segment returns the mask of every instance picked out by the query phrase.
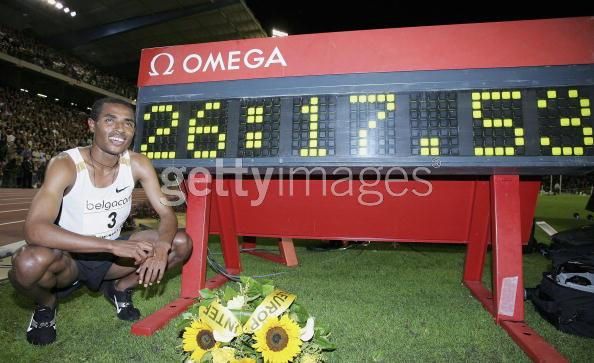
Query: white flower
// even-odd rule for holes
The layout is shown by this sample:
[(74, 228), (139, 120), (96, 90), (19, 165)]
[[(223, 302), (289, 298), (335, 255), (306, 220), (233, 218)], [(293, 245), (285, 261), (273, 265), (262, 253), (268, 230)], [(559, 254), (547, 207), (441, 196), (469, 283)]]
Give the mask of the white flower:
[(311, 340), (314, 334), (314, 326), (315, 318), (313, 317), (309, 317), (306, 323), (306, 326), (300, 330), (300, 337), (302, 341), (307, 341)]
[(214, 337), (216, 341), (226, 343), (230, 342), (235, 336), (233, 333), (227, 330), (219, 329), (215, 330), (213, 330), (213, 337)]
[(242, 295), (238, 295), (233, 298), (234, 299), (229, 300), (227, 304), (227, 308), (230, 309), (238, 310), (242, 308), (244, 306), (245, 302), (245, 297)]

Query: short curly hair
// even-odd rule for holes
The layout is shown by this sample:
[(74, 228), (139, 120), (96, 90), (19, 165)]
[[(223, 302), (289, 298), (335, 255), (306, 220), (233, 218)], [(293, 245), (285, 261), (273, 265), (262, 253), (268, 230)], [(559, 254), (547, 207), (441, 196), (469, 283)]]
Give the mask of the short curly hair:
[(96, 121), (100, 114), (102, 110), (104, 104), (118, 104), (126, 106), (130, 108), (134, 113), (134, 106), (130, 103), (124, 100), (112, 97), (107, 97), (96, 100), (92, 106), (90, 114), (90, 118)]

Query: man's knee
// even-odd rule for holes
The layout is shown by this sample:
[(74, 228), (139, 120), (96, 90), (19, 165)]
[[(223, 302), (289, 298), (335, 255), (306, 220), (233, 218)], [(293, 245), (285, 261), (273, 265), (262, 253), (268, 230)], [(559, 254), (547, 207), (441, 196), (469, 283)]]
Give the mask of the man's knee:
[(178, 231), (175, 236), (172, 245), (172, 249), (176, 256), (179, 260), (184, 261), (190, 256), (192, 249), (192, 241), (188, 234), (184, 231)]
[(50, 268), (54, 263), (60, 261), (63, 257), (62, 251), (39, 246), (33, 246), (27, 245), (14, 254), (12, 260), (12, 268), (10, 272), (11, 280), (25, 288), (29, 288), (43, 276)]

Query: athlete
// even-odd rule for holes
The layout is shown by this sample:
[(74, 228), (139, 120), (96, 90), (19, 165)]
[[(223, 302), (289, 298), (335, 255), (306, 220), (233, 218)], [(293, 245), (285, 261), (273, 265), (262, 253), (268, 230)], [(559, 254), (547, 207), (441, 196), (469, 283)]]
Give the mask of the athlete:
[[(33, 200), (24, 226), (26, 245), (13, 256), (12, 268), (9, 272), (10, 281), (19, 292), (33, 299), (36, 305), (26, 333), (27, 340), (34, 345), (45, 345), (56, 341), (56, 310), (59, 298), (67, 295), (84, 284), (93, 291), (100, 290), (115, 307), (118, 318), (131, 321), (139, 319), (141, 313), (132, 304), (132, 290), (139, 284), (146, 286), (161, 282), (164, 271), (184, 262), (190, 256), (192, 244), (186, 233), (177, 229), (177, 221), (173, 209), (161, 202), (166, 199), (161, 191), (156, 173), (150, 161), (143, 155), (128, 150), (133, 139), (135, 126), (133, 106), (119, 99), (103, 98), (93, 104), (88, 124), (94, 138), (91, 146), (70, 149), (53, 158), (48, 165), (44, 183)], [(157, 230), (147, 230), (133, 233), (128, 240), (117, 239), (131, 209), (133, 188), (140, 182), (152, 206), (159, 216), (160, 222)]]

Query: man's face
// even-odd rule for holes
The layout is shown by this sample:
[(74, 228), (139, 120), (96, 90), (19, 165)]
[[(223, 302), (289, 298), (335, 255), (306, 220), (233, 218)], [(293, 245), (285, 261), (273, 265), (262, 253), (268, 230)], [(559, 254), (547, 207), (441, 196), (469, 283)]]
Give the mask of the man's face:
[(112, 103), (105, 103), (102, 108), (101, 112), (95, 121), (89, 118), (88, 122), (91, 131), (95, 134), (94, 139), (94, 143), (106, 152), (115, 155), (120, 154), (128, 149), (133, 140), (134, 131), (135, 129), (134, 114), (132, 109), (124, 105)]

